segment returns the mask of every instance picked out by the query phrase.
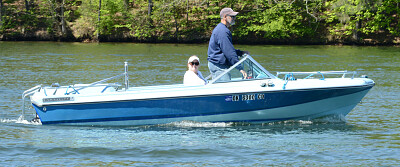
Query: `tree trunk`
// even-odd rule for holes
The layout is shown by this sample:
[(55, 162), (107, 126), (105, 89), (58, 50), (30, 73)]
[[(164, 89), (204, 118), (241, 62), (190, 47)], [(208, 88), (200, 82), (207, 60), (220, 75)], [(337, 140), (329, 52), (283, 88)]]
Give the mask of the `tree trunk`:
[(65, 35), (66, 33), (66, 28), (64, 16), (64, 10), (65, 0), (62, 0), (61, 9), (61, 14), (60, 12), (61, 16), (61, 21), (62, 31), (62, 35)]
[(153, 22), (151, 17), (153, 5), (152, 0), (148, 0), (148, 15), (147, 19), (150, 26), (151, 27), (153, 27)]
[(148, 15), (151, 16), (153, 5), (152, 0), (148, 0), (149, 4), (148, 2)]
[(100, 22), (101, 10), (101, 0), (99, 0), (99, 4), (98, 17), (97, 30), (97, 34), (96, 35), (98, 41), (99, 39), (99, 33), (100, 29), (99, 26)]
[(128, 11), (129, 1), (130, 0), (124, 0), (124, 6), (126, 11)]
[(187, 6), (186, 11), (187, 23), (187, 27), (189, 27), (189, 4), (188, 0), (186, 0)]
[[(207, 0), (207, 15), (209, 16), (210, 14), (209, 9), (210, 9), (209, 6), (210, 8), (209, 0)], [(207, 27), (210, 27), (211, 21), (209, 17), (206, 17), (207, 19)]]
[(29, 11), (29, 1), (27, 0), (25, 0), (25, 5), (26, 11)]
[(173, 13), (175, 25), (175, 40), (179, 41), (178, 37), (179, 29), (177, 18), (179, 17), (177, 15), (179, 14), (175, 6), (175, 4), (173, 4), (173, 8), (174, 14)]
[(353, 29), (353, 39), (355, 42), (359, 42), (359, 30), (361, 27), (361, 20), (359, 20), (356, 22), (356, 26), (354, 31)]
[(2, 0), (0, 0), (0, 27), (2, 27), (2, 22), (3, 12), (2, 14), (3, 8), (3, 4)]

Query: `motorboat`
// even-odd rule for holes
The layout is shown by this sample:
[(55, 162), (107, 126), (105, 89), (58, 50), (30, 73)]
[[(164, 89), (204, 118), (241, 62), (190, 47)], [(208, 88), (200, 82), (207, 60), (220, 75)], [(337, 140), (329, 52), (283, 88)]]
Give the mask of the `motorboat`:
[[(22, 117), (25, 113), (25, 98), (30, 96), (30, 101), (38, 117), (43, 125), (52, 124), (75, 125), (94, 125), (119, 126), (164, 124), (181, 121), (212, 122), (236, 122), (263, 123), (288, 120), (309, 120), (329, 116), (346, 116), (363, 98), (374, 85), (374, 81), (365, 76), (356, 78), (357, 73), (349, 71), (284, 72), (278, 72), (274, 75), (265, 69), (248, 54), (237, 63), (216, 78), (207, 77), (207, 85), (188, 86), (181, 84), (150, 86), (130, 87), (128, 72), (128, 62), (124, 66), (124, 72), (119, 75), (104, 79), (93, 83), (62, 86), (56, 83), (48, 86), (38, 85), (22, 93)], [(122, 78), (124, 84), (112, 83), (106, 83), (117, 78)], [(246, 78), (242, 76), (238, 69), (244, 69), (247, 74)]]

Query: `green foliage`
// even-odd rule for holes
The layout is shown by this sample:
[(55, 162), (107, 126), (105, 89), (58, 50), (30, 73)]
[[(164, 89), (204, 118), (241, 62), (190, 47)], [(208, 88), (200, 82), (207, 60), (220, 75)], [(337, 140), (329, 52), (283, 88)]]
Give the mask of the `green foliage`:
[(326, 17), (325, 21), (328, 23), (327, 27), (331, 34), (344, 38), (348, 37), (357, 33), (362, 33), (366, 35), (371, 34), (375, 34), (385, 32), (392, 35), (396, 36), (400, 36), (399, 14), (400, 10), (399, 5), (399, 0), (337, 0), (327, 2), (326, 5), (330, 10), (326, 10), (324, 13)]
[(367, 20), (364, 26), (361, 30), (362, 32), (367, 34), (371, 33), (375, 33), (381, 31), (386, 31), (395, 36), (400, 36), (400, 23), (399, 25), (400, 18), (399, 13), (400, 15), (400, 10), (399, 5), (400, 1), (398, 0), (387, 0), (380, 3), (374, 4), (373, 8), (365, 11), (363, 17), (360, 19)]
[(235, 25), (232, 29), (233, 37), (250, 40), (255, 39), (259, 41), (286, 41), (316, 38), (326, 38), (326, 34), (338, 39), (345, 40), (359, 35), (365, 37), (383, 33), (392, 37), (400, 37), (400, 31), (399, 0), (267, 0), (229, 0), (225, 1), (215, 0), (151, 0), (153, 5), (149, 5), (150, 0), (35, 0), (27, 11), (25, 7), (25, 0), (3, 0), (2, 25), (0, 29), (0, 34), (33, 34), (38, 31), (45, 31), (56, 36), (62, 36), (60, 25), (63, 20), (67, 22), (68, 30), (78, 39), (84, 38), (95, 39), (98, 34), (105, 39), (131, 38), (141, 41), (171, 41), (175, 42), (186, 41), (207, 41), (213, 29), (220, 21), (219, 13), (222, 8), (229, 7), (239, 12)]
[[(267, 39), (280, 39), (301, 38), (312, 35), (314, 32), (315, 34), (314, 27), (316, 26), (313, 18), (305, 12), (303, 3), (297, 3), (294, 1), (278, 1), (278, 3), (271, 3), (271, 2), (259, 0), (251, 4), (249, 3), (242, 7), (247, 12), (240, 15), (241, 30), (238, 35), (242, 37), (252, 34), (256, 36), (260, 36)], [(316, 5), (317, 3), (312, 4)]]
[(98, 23), (99, 29), (102, 35), (121, 34), (127, 27), (128, 29), (132, 26), (130, 26), (129, 18), (131, 18), (129, 12), (125, 9), (123, 0), (103, 0), (102, 5), (101, 13), (100, 22)]

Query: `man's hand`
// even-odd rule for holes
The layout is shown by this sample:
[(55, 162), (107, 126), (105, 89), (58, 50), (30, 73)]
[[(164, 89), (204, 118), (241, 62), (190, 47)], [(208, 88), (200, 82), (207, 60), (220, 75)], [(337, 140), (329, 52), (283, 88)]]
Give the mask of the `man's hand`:
[(242, 74), (244, 79), (248, 78), (247, 77), (247, 73), (243, 70), (240, 70), (240, 71)]
[(245, 54), (250, 55), (249, 51), (243, 51), (243, 56)]

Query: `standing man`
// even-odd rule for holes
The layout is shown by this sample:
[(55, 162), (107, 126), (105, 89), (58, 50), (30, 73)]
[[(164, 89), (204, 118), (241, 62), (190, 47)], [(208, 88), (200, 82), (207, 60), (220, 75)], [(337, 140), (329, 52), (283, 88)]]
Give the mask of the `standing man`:
[[(213, 79), (222, 73), (233, 65), (239, 61), (239, 57), (244, 53), (249, 53), (246, 51), (236, 50), (233, 45), (232, 40), (232, 34), (228, 28), (235, 24), (235, 18), (238, 12), (234, 12), (231, 8), (223, 8), (220, 13), (221, 21), (214, 29), (210, 38), (208, 50), (208, 66), (213, 78)], [(245, 79), (248, 76), (241, 66), (236, 67), (242, 74)], [(220, 80), (226, 81), (230, 80), (230, 75), (224, 75)]]

